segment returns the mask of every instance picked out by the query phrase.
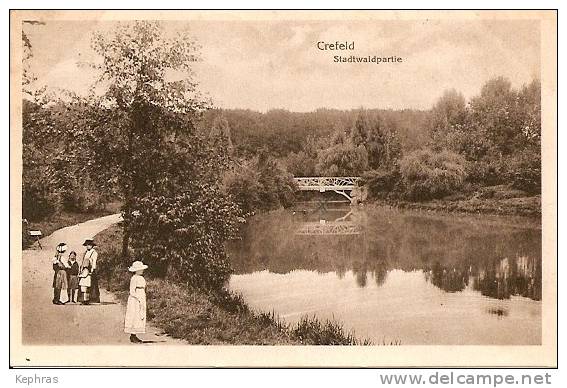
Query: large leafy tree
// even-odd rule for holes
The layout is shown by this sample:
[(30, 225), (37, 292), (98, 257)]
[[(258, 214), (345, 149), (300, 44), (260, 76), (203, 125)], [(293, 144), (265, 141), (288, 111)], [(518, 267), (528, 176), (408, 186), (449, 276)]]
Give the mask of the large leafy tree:
[(511, 184), (515, 187), (536, 194), (540, 188), (541, 170), (540, 163), (541, 109), (539, 80), (534, 80), (518, 90), (514, 89), (508, 79), (497, 76), (484, 84), (479, 95), (471, 99), (470, 103), (466, 105), (463, 97), (455, 91), (448, 91), (441, 97), (430, 112), (429, 127), (432, 139), (430, 144), (431, 148), (439, 152), (445, 148), (462, 155), (467, 159), (467, 180), (474, 184), (490, 185), (501, 184)]
[[(162, 172), (167, 159), (164, 152), (180, 133), (190, 133), (191, 122), (184, 115), (190, 114), (204, 106), (194, 97), (195, 85), (191, 78), (190, 64), (197, 59), (195, 43), (184, 36), (175, 39), (167, 39), (158, 23), (137, 21), (132, 24), (122, 24), (109, 34), (96, 33), (92, 41), (92, 47), (101, 60), (91, 64), (101, 74), (97, 82), (106, 92), (99, 98), (93, 98), (101, 113), (89, 134), (92, 154), (97, 169), (115, 169), (119, 186), (124, 198), (124, 214), (123, 255), (127, 257), (133, 203), (136, 198), (157, 189), (161, 179), (167, 179)], [(185, 72), (185, 77), (178, 80), (168, 80), (168, 70)]]
[[(111, 33), (96, 33), (91, 45), (101, 59), (91, 64), (100, 74), (96, 87), (105, 91), (100, 95), (92, 94), (88, 101), (92, 114), (88, 115), (89, 122), (80, 127), (75, 128), (75, 132), (83, 132), (84, 153), (88, 155), (92, 173), (106, 173), (115, 178), (116, 185), (124, 200), (123, 211), (123, 236), (122, 253), (125, 258), (129, 257), (130, 249), (151, 263), (156, 272), (187, 279), (208, 287), (220, 286), (228, 274), (223, 242), (233, 232), (232, 223), (237, 209), (217, 190), (221, 166), (225, 161), (217, 156), (212, 145), (195, 130), (195, 121), (208, 105), (198, 92), (191, 68), (193, 62), (198, 60), (198, 46), (187, 34), (181, 33), (169, 37), (158, 22), (137, 21), (133, 23), (119, 25)], [(216, 279), (198, 277), (198, 271), (210, 271), (209, 276)]]
[(514, 152), (515, 147), (514, 140), (519, 131), (521, 124), (521, 118), (518, 113), (517, 98), (517, 92), (513, 89), (509, 80), (503, 77), (498, 77), (488, 81), (482, 87), (480, 95), (472, 99), (470, 103), (471, 109), (471, 119), (469, 131), (476, 131), (482, 133), (494, 146), (497, 153), (504, 155)]

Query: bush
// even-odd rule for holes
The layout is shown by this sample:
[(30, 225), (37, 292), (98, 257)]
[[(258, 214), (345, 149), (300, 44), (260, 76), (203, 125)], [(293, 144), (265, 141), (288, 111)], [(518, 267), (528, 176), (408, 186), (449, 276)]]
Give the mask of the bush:
[(404, 196), (411, 200), (415, 200), (419, 201), (432, 199), (441, 198), (457, 190), (462, 186), (466, 176), (466, 161), (462, 156), (450, 151), (444, 150), (438, 153), (428, 149), (421, 149), (413, 152), (404, 157), (400, 163), (400, 170), (404, 192)]
[(354, 333), (345, 331), (342, 324), (333, 320), (327, 320), (323, 322), (315, 317), (303, 316), (297, 324), (292, 330), (292, 335), (304, 344), (321, 345), (372, 345), (371, 341), (366, 339), (362, 340), (357, 339)]
[(223, 178), (223, 190), (230, 195), (232, 199), (239, 207), (245, 216), (253, 213), (253, 211), (260, 208), (260, 201), (259, 194), (261, 189), (257, 171), (253, 170), (248, 167), (241, 167), (228, 171)]
[(319, 152), (317, 165), (316, 167), (317, 173), (323, 176), (357, 176), (361, 171), (365, 171), (368, 167), (368, 153), (366, 149), (363, 145), (355, 146), (350, 142), (337, 144)]
[(259, 176), (259, 182), (261, 189), (259, 194), (261, 202), (261, 206), (262, 210), (270, 210), (278, 208), (282, 206), (285, 208), (292, 206), (295, 200), (295, 183), (293, 179), (293, 175), (286, 171), (276, 160), (271, 157), (264, 158), (260, 157), (258, 164)]
[(30, 221), (38, 221), (53, 214), (57, 210), (60, 199), (59, 192), (53, 182), (48, 178), (50, 174), (47, 168), (40, 168), (24, 169), (22, 189), (22, 217)]
[(236, 225), (239, 212), (237, 206), (215, 186), (192, 181), (192, 190), (171, 196), (154, 195), (136, 199), (133, 211), (133, 217), (129, 226), (131, 234), (131, 246), (134, 252), (134, 258), (143, 258), (149, 265), (151, 274), (191, 284), (194, 287), (208, 289), (219, 289), (223, 287), (231, 272), (224, 247), (224, 242), (236, 235)]
[(509, 161), (508, 176), (513, 188), (525, 191), (531, 194), (537, 194), (541, 193), (541, 160), (539, 152), (532, 152), (526, 151), (516, 155)]
[(305, 151), (300, 151), (297, 153), (292, 152), (286, 157), (285, 161), (286, 169), (292, 174), (297, 177), (303, 177), (316, 176), (316, 158), (312, 158)]
[(65, 188), (61, 195), (62, 205), (65, 210), (82, 213), (96, 211), (100, 210), (109, 202), (109, 198), (105, 198), (104, 193), (101, 194), (86, 188), (77, 187), (75, 188)]
[(272, 210), (281, 207), (291, 207), (295, 201), (295, 183), (292, 175), (285, 170), (276, 160), (270, 157), (256, 159), (243, 164), (226, 173), (223, 179), (223, 183), (224, 191), (230, 195), (232, 200), (236, 202), (244, 215), (248, 215), (258, 210)]
[(394, 191), (400, 179), (399, 169), (396, 167), (388, 169), (382, 169), (367, 171), (362, 177), (362, 183), (368, 188), (369, 194), (372, 198), (383, 198)]
[(467, 174), (466, 181), (477, 186), (492, 186), (506, 183), (507, 175), (507, 170), (509, 167), (507, 161), (501, 158), (495, 157), (486, 157), (478, 161), (470, 162), (467, 165)]

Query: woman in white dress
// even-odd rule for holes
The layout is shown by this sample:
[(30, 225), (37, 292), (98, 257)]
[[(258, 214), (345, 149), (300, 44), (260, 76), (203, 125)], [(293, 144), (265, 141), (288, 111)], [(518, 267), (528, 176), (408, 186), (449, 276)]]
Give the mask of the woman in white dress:
[(146, 282), (142, 275), (144, 271), (149, 267), (141, 262), (143, 261), (136, 261), (129, 267), (129, 271), (134, 273), (131, 278), (125, 318), (125, 325), (124, 332), (130, 334), (130, 341), (134, 343), (142, 343), (143, 341), (136, 336), (146, 332), (146, 295), (145, 290), (146, 286)]

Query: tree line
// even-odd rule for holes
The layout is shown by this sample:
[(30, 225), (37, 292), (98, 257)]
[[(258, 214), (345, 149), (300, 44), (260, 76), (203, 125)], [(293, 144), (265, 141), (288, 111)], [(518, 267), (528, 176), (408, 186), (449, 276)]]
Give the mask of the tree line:
[[(362, 176), (372, 196), (418, 201), (441, 198), (456, 193), (470, 193), (481, 188), (502, 185), (521, 191), (526, 195), (538, 194), (541, 189), (541, 102), (540, 82), (537, 78), (515, 90), (507, 78), (497, 77), (486, 82), (481, 88), (479, 94), (468, 101), (457, 90), (447, 90), (430, 109), (425, 111), (407, 109), (403, 110), (361, 109), (347, 111), (322, 109), (306, 113), (273, 110), (263, 113), (247, 110), (214, 109), (207, 112), (200, 124), (201, 131), (206, 131), (220, 121), (224, 123), (224, 136), (230, 139), (231, 155), (241, 161), (252, 160), (260, 154), (268, 154), (279, 167), (279, 177), (286, 172), (294, 176)], [(243, 172), (238, 179), (248, 179)]]

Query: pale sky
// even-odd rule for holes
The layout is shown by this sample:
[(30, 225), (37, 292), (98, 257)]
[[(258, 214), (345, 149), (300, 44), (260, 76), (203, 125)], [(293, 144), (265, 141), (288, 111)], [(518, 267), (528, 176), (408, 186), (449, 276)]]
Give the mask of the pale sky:
[[(274, 108), (282, 108), (294, 111), (309, 111), (319, 108), (351, 109), (356, 108), (430, 108), (445, 89), (455, 88), (468, 98), (478, 94), (483, 83), (495, 76), (506, 76), (516, 88), (540, 75), (540, 37), (538, 21), (427, 21), (206, 21), (164, 22), (168, 30), (187, 29), (202, 47), (202, 62), (195, 64), (196, 79), (200, 84), (200, 90), (209, 96), (217, 107), (250, 109), (264, 111)], [(113, 22), (67, 21), (49, 21), (44, 25), (23, 25), (33, 47), (32, 69), (42, 84), (83, 93), (94, 80), (94, 72), (76, 64), (95, 58), (89, 44), (93, 30), (112, 28)], [(359, 63), (333, 63), (333, 55), (351, 56), (399, 56), (404, 62), (391, 64)], [(323, 51), (316, 48), (318, 41), (331, 42), (355, 42), (355, 51)]]

